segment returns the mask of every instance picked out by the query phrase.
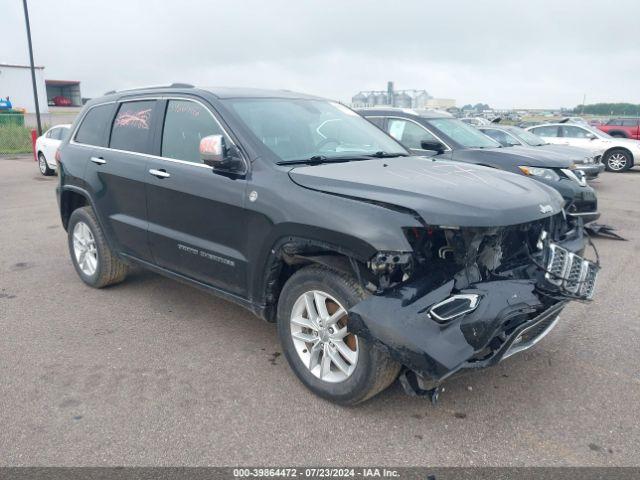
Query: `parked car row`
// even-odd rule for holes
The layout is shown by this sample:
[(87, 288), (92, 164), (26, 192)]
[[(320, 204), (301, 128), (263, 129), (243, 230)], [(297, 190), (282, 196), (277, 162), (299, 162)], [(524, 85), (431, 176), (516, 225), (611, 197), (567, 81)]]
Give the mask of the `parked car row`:
[(388, 387), (399, 375), (406, 391), (436, 396), (443, 381), (460, 371), (491, 366), (534, 345), (552, 330), (568, 301), (592, 299), (600, 264), (587, 259), (583, 219), (597, 214), (595, 195), (568, 158), (534, 154), (544, 149), (506, 148), (474, 128), (456, 119), (384, 110), (361, 111), (371, 122), (339, 103), (293, 92), (225, 88), (205, 89), (181, 84), (111, 93), (87, 103), (58, 150), (59, 185), (57, 189), (62, 224), (66, 230), (71, 260), (82, 282), (98, 289), (124, 281), (131, 265), (138, 265), (219, 295), (276, 324), (284, 355), (299, 380), (316, 394), (340, 404), (360, 403)]
[(585, 175), (587, 179), (595, 179), (605, 168), (601, 161), (602, 155), (585, 148), (566, 145), (557, 145), (548, 143), (542, 138), (531, 132), (515, 126), (511, 126), (496, 124), (477, 127), (484, 133), (500, 143), (504, 147), (536, 147), (540, 148), (539, 152), (551, 152), (563, 155), (567, 155), (581, 172)]
[(387, 132), (415, 154), (486, 166), (526, 176), (555, 188), (565, 198), (565, 212), (571, 216), (582, 216), (586, 222), (599, 218), (596, 194), (587, 184), (582, 172), (573, 165), (578, 161), (584, 161), (585, 153), (560, 153), (530, 146), (520, 146), (516, 148), (506, 148), (479, 130), (457, 119), (442, 115), (437, 115), (431, 112), (423, 113), (413, 110), (388, 108), (390, 109), (362, 109), (358, 112)]

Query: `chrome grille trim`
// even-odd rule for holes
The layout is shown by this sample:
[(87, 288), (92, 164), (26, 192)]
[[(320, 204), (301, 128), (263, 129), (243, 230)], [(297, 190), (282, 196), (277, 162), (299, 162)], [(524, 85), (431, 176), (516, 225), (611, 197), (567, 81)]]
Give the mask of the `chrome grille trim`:
[(599, 268), (597, 265), (553, 243), (548, 246), (549, 251), (545, 275), (545, 279), (550, 283), (560, 288), (573, 296), (577, 296), (586, 299), (592, 299), (595, 289), (596, 280)]

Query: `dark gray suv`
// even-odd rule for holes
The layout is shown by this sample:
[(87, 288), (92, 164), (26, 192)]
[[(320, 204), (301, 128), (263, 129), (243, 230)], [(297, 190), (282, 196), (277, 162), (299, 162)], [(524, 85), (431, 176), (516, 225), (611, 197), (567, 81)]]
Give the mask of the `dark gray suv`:
[(443, 380), (461, 369), (488, 366), (533, 345), (553, 327), (568, 299), (590, 300), (599, 266), (581, 257), (585, 244), (582, 229), (571, 228), (563, 217), (561, 196), (551, 188), (516, 175), (479, 166), (412, 157), (398, 142), (342, 104), (314, 97), (282, 91), (195, 88), (183, 83), (170, 86), (110, 93), (87, 104), (60, 149), (59, 205), (73, 264), (82, 281), (98, 289), (124, 280), (130, 265), (138, 265), (201, 288), (242, 305), (269, 322), (276, 322), (284, 354), (295, 373), (310, 390), (337, 403), (354, 404), (377, 394), (400, 374), (404, 387), (413, 392), (435, 391)]

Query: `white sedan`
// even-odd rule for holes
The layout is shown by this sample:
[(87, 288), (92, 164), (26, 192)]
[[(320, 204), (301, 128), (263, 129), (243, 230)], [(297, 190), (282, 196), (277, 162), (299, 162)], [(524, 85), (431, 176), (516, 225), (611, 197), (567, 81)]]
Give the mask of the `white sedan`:
[(595, 154), (602, 154), (602, 162), (607, 170), (613, 172), (623, 172), (640, 162), (640, 141), (629, 139), (612, 137), (606, 133), (588, 125), (571, 123), (551, 123), (529, 127), (527, 130), (541, 137), (550, 144), (561, 144), (587, 148)]
[(57, 168), (55, 154), (61, 143), (69, 133), (71, 126), (70, 124), (61, 124), (53, 127), (46, 131), (42, 136), (38, 137), (35, 144), (35, 148), (39, 169), (42, 175), (48, 176), (53, 174)]

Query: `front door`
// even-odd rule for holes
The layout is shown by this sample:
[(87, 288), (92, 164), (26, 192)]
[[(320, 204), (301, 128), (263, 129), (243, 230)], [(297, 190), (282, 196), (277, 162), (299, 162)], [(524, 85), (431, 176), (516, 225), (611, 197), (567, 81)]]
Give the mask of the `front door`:
[(437, 153), (432, 150), (427, 150), (423, 148), (422, 141), (433, 142), (441, 141), (424, 127), (410, 120), (390, 117), (387, 121), (386, 129), (389, 134), (408, 149), (415, 155), (432, 156)]
[(149, 243), (156, 264), (184, 276), (238, 295), (246, 296), (246, 268), (247, 223), (244, 205), (246, 181), (242, 178), (219, 174), (200, 161), (199, 144), (203, 137), (216, 134), (225, 134), (211, 111), (200, 102), (186, 99), (172, 99), (163, 102), (163, 107), (166, 111), (161, 135), (158, 142), (159, 156), (151, 159), (146, 167), (147, 182), (146, 187), (149, 218)]

